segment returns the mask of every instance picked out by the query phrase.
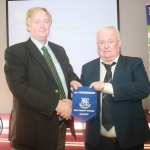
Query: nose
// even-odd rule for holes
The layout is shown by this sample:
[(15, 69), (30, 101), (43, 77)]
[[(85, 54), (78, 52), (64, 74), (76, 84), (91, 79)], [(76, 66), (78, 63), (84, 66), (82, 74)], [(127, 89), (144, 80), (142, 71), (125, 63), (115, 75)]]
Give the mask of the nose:
[(104, 46), (106, 50), (108, 47), (108, 42), (107, 43), (106, 41)]
[(42, 28), (46, 26), (45, 25), (44, 22), (41, 22), (41, 26)]

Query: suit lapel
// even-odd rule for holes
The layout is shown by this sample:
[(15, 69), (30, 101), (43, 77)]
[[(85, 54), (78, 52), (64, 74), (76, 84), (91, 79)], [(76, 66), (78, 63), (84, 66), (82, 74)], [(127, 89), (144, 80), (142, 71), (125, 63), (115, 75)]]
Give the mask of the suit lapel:
[[(100, 58), (99, 58), (97, 59), (96, 59), (94, 67), (94, 81), (93, 79), (94, 83), (96, 81), (100, 81)], [(97, 113), (99, 118), (100, 106), (100, 100), (101, 96), (100, 98), (100, 92), (97, 92)]]
[(30, 38), (27, 42), (28, 49), (31, 54), (36, 60), (43, 68), (45, 71), (50, 77), (54, 82), (56, 84), (57, 84), (54, 78), (54, 77), (51, 72), (44, 58), (41, 53), (36, 46), (31, 40)]
[(96, 59), (94, 67), (94, 72), (93, 70), (94, 74), (94, 81), (100, 81), (100, 58), (99, 58), (97, 59)]
[[(94, 72), (94, 81), (100, 81), (100, 58), (99, 58), (97, 59), (96, 59), (93, 72)], [(99, 108), (100, 104), (100, 101), (99, 103), (100, 97), (100, 92), (97, 92), (98, 96), (97, 94), (98, 98), (98, 106), (97, 104), (98, 108), (96, 109), (100, 110), (100, 106)]]
[(116, 67), (114, 73), (113, 79), (113, 83), (117, 82), (118, 80), (119, 75), (120, 77), (121, 72), (125, 65), (126, 64), (125, 57), (120, 54)]
[[(49, 42), (49, 46), (53, 52), (59, 63), (63, 72), (64, 76), (66, 80), (66, 84), (67, 83), (69, 82), (67, 77), (68, 75), (67, 76), (68, 70), (66, 70), (70, 68), (68, 68), (64, 65), (64, 61), (63, 61), (61, 53), (60, 54), (61, 51), (56, 50), (54, 46)], [(59, 72), (58, 73), (59, 75)]]

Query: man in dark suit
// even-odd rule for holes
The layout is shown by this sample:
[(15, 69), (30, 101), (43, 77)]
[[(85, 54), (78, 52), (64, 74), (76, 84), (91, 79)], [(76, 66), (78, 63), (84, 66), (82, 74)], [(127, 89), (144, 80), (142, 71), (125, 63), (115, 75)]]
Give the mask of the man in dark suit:
[[(85, 138), (85, 149), (88, 150), (143, 150), (144, 146), (144, 142), (150, 140), (148, 123), (142, 107), (142, 99), (148, 97), (150, 88), (149, 84), (149, 80), (146, 72), (141, 58), (124, 56), (120, 54), (121, 39), (118, 30), (112, 26), (107, 26), (100, 29), (97, 34), (97, 39), (98, 51), (100, 58), (94, 60), (87, 63), (82, 67), (81, 82), (83, 86), (87, 86), (94, 87), (98, 91), (97, 108), (97, 113), (96, 117), (92, 120), (86, 123)], [(103, 81), (106, 75), (111, 74), (111, 80), (107, 81)], [(105, 66), (111, 66), (111, 69), (109, 69)], [(105, 110), (106, 108), (106, 116), (104, 116)], [(107, 126), (110, 124), (108, 128)]]
[[(13, 107), (10, 120), (10, 142), (13, 149), (22, 150), (64, 150), (65, 144), (66, 127), (70, 127), (72, 133), (75, 137), (74, 124), (73, 120), (71, 117), (72, 106), (71, 97), (70, 87), (76, 88), (81, 85), (78, 81), (79, 79), (73, 71), (73, 69), (65, 52), (64, 48), (60, 46), (48, 41), (47, 39), (52, 21), (50, 13), (44, 8), (39, 7), (35, 7), (28, 10), (26, 20), (27, 29), (30, 33), (31, 37), (25, 42), (13, 45), (6, 49), (5, 54), (5, 59), (6, 63), (4, 68), (6, 76), (6, 78), (9, 88), (13, 95)], [(49, 60), (49, 53), (53, 61), (55, 69), (58, 74), (59, 82), (56, 79), (50, 66), (48, 66), (47, 59)], [(45, 46), (48, 58), (43, 57), (44, 53), (43, 46)], [(63, 91), (65, 95), (61, 100), (60, 97), (62, 91)], [(63, 90), (60, 92), (60, 83)]]

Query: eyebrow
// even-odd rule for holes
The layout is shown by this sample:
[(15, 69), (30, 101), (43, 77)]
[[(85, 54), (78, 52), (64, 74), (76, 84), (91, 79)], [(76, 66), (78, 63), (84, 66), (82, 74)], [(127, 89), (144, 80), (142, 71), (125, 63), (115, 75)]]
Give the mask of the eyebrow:
[[(110, 40), (116, 40), (113, 38), (109, 39), (106, 41)], [(106, 40), (98, 40), (100, 41), (104, 41)]]

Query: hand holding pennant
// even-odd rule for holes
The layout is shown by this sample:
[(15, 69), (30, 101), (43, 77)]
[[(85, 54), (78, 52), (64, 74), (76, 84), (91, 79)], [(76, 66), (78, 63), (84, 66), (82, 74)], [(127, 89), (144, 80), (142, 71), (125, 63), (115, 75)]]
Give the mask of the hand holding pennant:
[(73, 93), (72, 102), (72, 115), (75, 119), (76, 118), (83, 123), (88, 121), (92, 119), (96, 116), (97, 100), (97, 92), (94, 88), (90, 88), (87, 86), (83, 86), (85, 87), (78, 87), (78, 89), (76, 90), (74, 89), (72, 93)]

